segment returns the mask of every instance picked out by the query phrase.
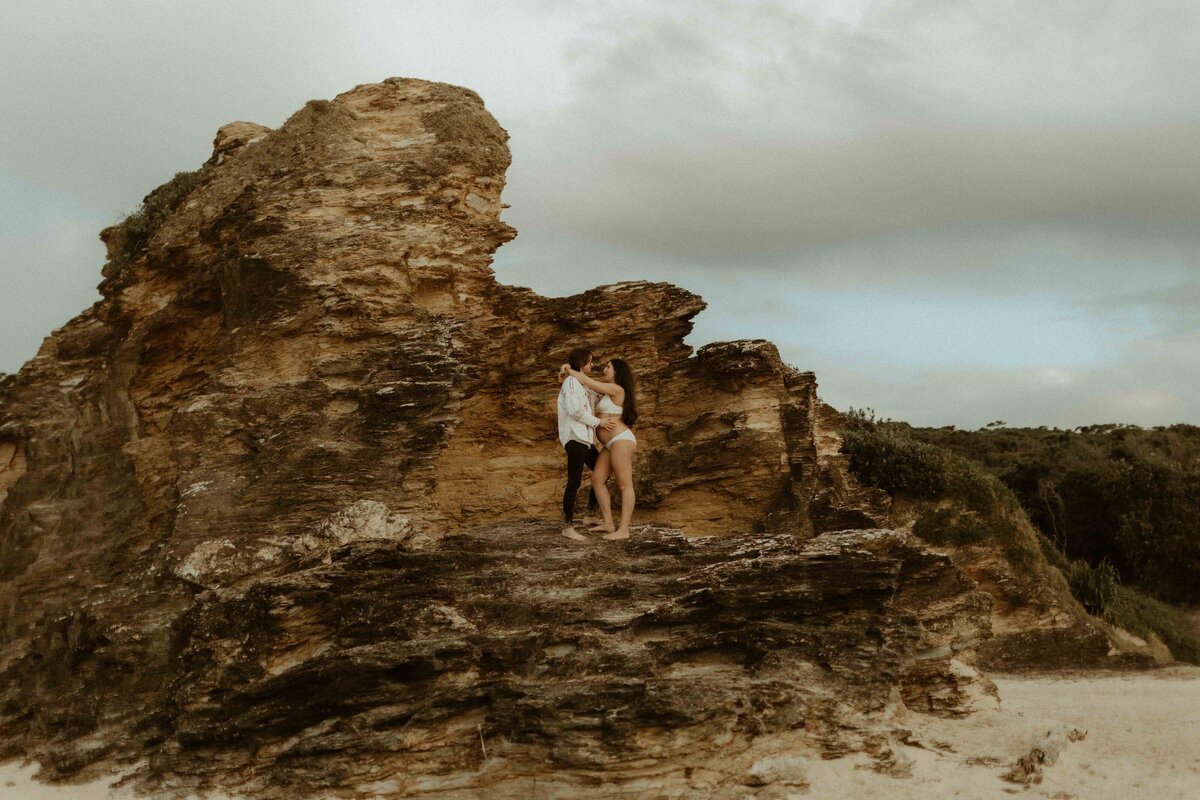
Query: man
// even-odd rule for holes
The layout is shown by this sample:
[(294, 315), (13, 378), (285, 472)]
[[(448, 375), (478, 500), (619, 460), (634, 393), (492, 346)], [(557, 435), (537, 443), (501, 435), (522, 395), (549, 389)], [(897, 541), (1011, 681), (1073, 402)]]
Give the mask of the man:
[[(596, 426), (611, 430), (616, 424), (614, 420), (601, 420), (593, 415), (594, 394), (573, 377), (567, 377), (562, 383), (557, 401), (559, 438), (567, 456), (567, 482), (562, 503), (566, 526), (562, 532), (565, 537), (581, 542), (587, 538), (575, 531), (573, 523), (574, 504), (582, 481), (583, 466), (594, 469), (599, 453), (594, 446)], [(584, 348), (575, 348), (568, 354), (568, 361), (574, 369), (586, 373), (590, 372), (593, 359), (592, 353)], [(589, 512), (596, 507), (595, 495), (593, 491), (589, 495)]]

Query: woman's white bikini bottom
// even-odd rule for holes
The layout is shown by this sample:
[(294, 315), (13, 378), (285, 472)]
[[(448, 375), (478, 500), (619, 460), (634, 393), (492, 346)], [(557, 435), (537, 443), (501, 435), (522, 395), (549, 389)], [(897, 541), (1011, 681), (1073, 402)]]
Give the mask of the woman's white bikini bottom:
[(636, 445), (636, 439), (631, 429), (626, 429), (609, 440), (606, 444), (607, 448), (611, 449), (613, 444), (619, 441), (633, 441)]

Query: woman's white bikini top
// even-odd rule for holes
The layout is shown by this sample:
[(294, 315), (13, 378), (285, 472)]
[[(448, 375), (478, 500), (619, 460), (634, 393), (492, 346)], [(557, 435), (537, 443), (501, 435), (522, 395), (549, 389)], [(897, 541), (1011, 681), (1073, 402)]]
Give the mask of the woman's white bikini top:
[(596, 409), (596, 413), (615, 414), (622, 414), (623, 408), (616, 405), (608, 395), (603, 395), (597, 404)]

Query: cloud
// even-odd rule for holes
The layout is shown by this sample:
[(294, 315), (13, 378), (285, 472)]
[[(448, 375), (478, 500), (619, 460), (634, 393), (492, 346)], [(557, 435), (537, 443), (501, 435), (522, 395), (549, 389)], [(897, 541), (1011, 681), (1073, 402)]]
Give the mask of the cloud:
[[(811, 245), (967, 223), (996, 222), (1037, 223), (1046, 220), (1103, 220), (1115, 223), (1177, 221), (1200, 222), (1200, 149), (1200, 124), (1153, 131), (1142, 127), (1102, 130), (974, 130), (960, 127), (909, 124), (845, 140), (815, 141), (693, 135), (682, 141), (630, 144), (566, 167), (556, 164), (538, 182), (545, 189), (527, 202), (544, 223), (600, 240), (619, 240), (644, 250), (686, 259), (782, 253)], [(1146, 147), (1151, 138), (1165, 144), (1135, 159), (1130, 154)]]
[(661, 12), (620, 4), (576, 42), (572, 51), (575, 76), (573, 101), (535, 130), (526, 147), (530, 177), (513, 187), (515, 218), (590, 238), (686, 259), (779, 253), (823, 243), (970, 223), (1105, 222), (1119, 224), (1200, 221), (1200, 100), (1192, 88), (1200, 57), (1193, 44), (1200, 29), (1200, 9), (1170, 2), (1135, 7), (1093, 3), (898, 2), (871, 7), (856, 26), (825, 24), (781, 3), (667, 4)]
[(500, 276), (520, 274), (539, 291), (575, 290), (570, 263), (618, 280), (644, 276), (676, 281), (707, 296), (711, 308), (698, 318), (693, 341), (758, 336), (774, 339), (793, 364), (817, 371), (826, 397), (842, 407), (870, 404), (921, 424), (978, 425), (999, 417), (1023, 424), (1073, 425), (1116, 420), (1156, 424), (1200, 416), (1200, 392), (1185, 347), (1200, 326), (1200, 149), (1200, 97), (1191, 89), (1199, 64), (1200, 8), (1176, 1), (1127, 8), (1097, 3), (896, 2), (871, 4), (842, 20), (816, 17), (791, 4), (709, 2), (653, 11), (617, 2), (576, 40), (571, 64), (577, 75), (572, 103), (515, 136), (509, 217), (523, 233), (500, 253)]
[(980, 427), (998, 418), (1014, 426), (1051, 426), (1069, 428), (1087, 424), (1120, 422), (1150, 426), (1200, 419), (1200, 340), (1200, 334), (1180, 339), (1155, 339), (1137, 343), (1118, 352), (1112, 362), (1086, 368), (1064, 369), (1025, 369), (963, 368), (919, 370), (862, 370), (847, 362), (816, 364), (822, 397), (838, 408), (873, 408), (879, 415), (926, 426), (955, 425), (967, 429)]
[(447, 80), (475, 88), (512, 136), (506, 218), (521, 234), (496, 254), (499, 278), (554, 295), (627, 279), (668, 280), (701, 293), (710, 302), (691, 339), (773, 338), (793, 364), (817, 371), (826, 397), (841, 407), (865, 405), (924, 424), (981, 424), (997, 417), (1034, 424), (1200, 419), (1194, 356), (1200, 321), (1200, 96), (1192, 89), (1199, 65), (1200, 7), (1162, 0), (1126, 6), (1089, 0), (997, 4), (988, 0), (695, 0), (649, 4), (628, 0), (545, 0), (502, 7), (458, 0), (294, 0), (107, 3), (52, 1), (10, 6), (0, 37), (0, 176), (4, 205), (0, 229), (0, 317), (7, 324), (0, 369), (14, 370), (43, 336), (89, 302), (103, 256), (95, 235), (170, 175), (203, 162), (216, 127), (238, 117), (275, 126), (306, 101), (393, 74)]
[[(818, 271), (755, 266), (752, 260), (733, 260), (702, 269), (672, 258), (577, 238), (526, 232), (497, 253), (497, 275), (504, 282), (533, 285), (551, 295), (568, 295), (601, 282), (640, 279), (664, 280), (683, 285), (705, 297), (710, 307), (696, 318), (691, 345), (746, 337), (774, 340), (789, 364), (817, 372), (823, 398), (840, 408), (871, 406), (882, 414), (918, 424), (977, 427), (1000, 417), (1013, 424), (1071, 426), (1118, 421), (1150, 425), (1200, 419), (1200, 325), (1169, 325), (1160, 310), (1112, 299), (1114, 291), (1152, 285), (1163, 299), (1187, 275), (1173, 247), (1131, 247), (1163, 262), (1128, 262), (1120, 246), (1107, 253), (1103, 232), (1080, 238), (1075, 232), (1052, 229), (1019, 235), (988, 231), (940, 240), (919, 237), (853, 242), (821, 249)], [(993, 256), (976, 265), (963, 258), (976, 250)], [(839, 264), (855, 278), (839, 276)]]
[(94, 0), (47, 0), (36, 3), (6, 3), (0, 35), (0, 258), (0, 371), (16, 371), (47, 335), (94, 301), (104, 255), (98, 232), (136, 208), (147, 193), (179, 171), (195, 169), (208, 157), (217, 127), (234, 119), (248, 119), (275, 126), (313, 97), (329, 97), (360, 82), (387, 76), (369, 71), (354, 50), (349, 33), (330, 2), (293, 3), (275, 0), (247, 3), (226, 0), (105, 3)]
[(250, 119), (273, 127), (313, 97), (329, 97), (363, 80), (363, 63), (354, 51), (349, 33), (330, 2), (265, 0), (248, 3), (226, 0), (105, 3), (94, 0), (47, 0), (34, 4), (7, 3), (0, 59), (0, 107), (0, 166), (19, 178), (54, 190), (64, 190), (114, 213), (132, 210), (146, 193), (178, 171), (194, 169), (208, 157), (216, 128), (234, 119)]

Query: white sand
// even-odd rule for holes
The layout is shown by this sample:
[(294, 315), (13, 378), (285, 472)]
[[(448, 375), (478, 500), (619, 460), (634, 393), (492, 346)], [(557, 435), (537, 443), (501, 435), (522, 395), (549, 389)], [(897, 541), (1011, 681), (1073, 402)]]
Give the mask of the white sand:
[[(871, 771), (865, 758), (812, 763), (809, 773), (813, 796), (931, 800), (938, 798), (1008, 798), (1017, 795), (1058, 800), (1197, 800), (1200, 796), (1200, 668), (1174, 667), (1149, 673), (1086, 674), (1058, 677), (993, 677), (1001, 693), (1002, 710), (983, 712), (964, 720), (948, 721), (910, 714), (904, 723), (927, 748), (902, 747), (900, 751), (914, 762), (911, 778), (895, 779)], [(1044, 767), (1043, 783), (1026, 788), (998, 777), (1043, 734), (1068, 727), (1087, 731), (1086, 739), (1068, 745), (1054, 765)]]
[[(982, 712), (964, 720), (948, 721), (910, 713), (901, 724), (912, 730), (911, 740), (925, 746), (899, 746), (898, 753), (912, 761), (912, 777), (894, 778), (874, 772), (866, 756), (827, 761), (807, 760), (808, 791), (791, 789), (797, 798), (886, 798), (890, 800), (917, 800), (1010, 798), (1015, 795), (1056, 800), (1195, 800), (1200, 799), (1200, 667), (1175, 667), (1148, 673), (995, 678), (1002, 697), (1002, 710)], [(134, 796), (127, 790), (107, 791), (107, 781), (65, 786), (48, 786), (31, 780), (36, 768), (13, 762), (0, 766), (0, 798), (27, 800), (126, 800)], [(1028, 788), (1003, 781), (999, 776), (1045, 732), (1069, 728), (1087, 730), (1086, 739), (1069, 744), (1054, 765), (1045, 767), (1043, 783)]]
[(130, 790), (109, 791), (108, 785), (115, 779), (97, 781), (85, 784), (63, 785), (49, 785), (36, 782), (32, 776), (39, 770), (36, 764), (22, 765), (17, 761), (0, 764), (0, 798), (7, 800), (86, 800), (122, 800), (135, 797)]
[(1082, 677), (1052, 680), (999, 679), (1004, 711), (1030, 718), (1045, 716), (1088, 731), (1088, 738), (1067, 748), (1057, 764), (1046, 769), (1041, 791), (1052, 796), (1060, 791), (1082, 798), (1136, 800), (1140, 798), (1200, 798), (1200, 668), (1176, 668), (1155, 673), (1093, 678)]

